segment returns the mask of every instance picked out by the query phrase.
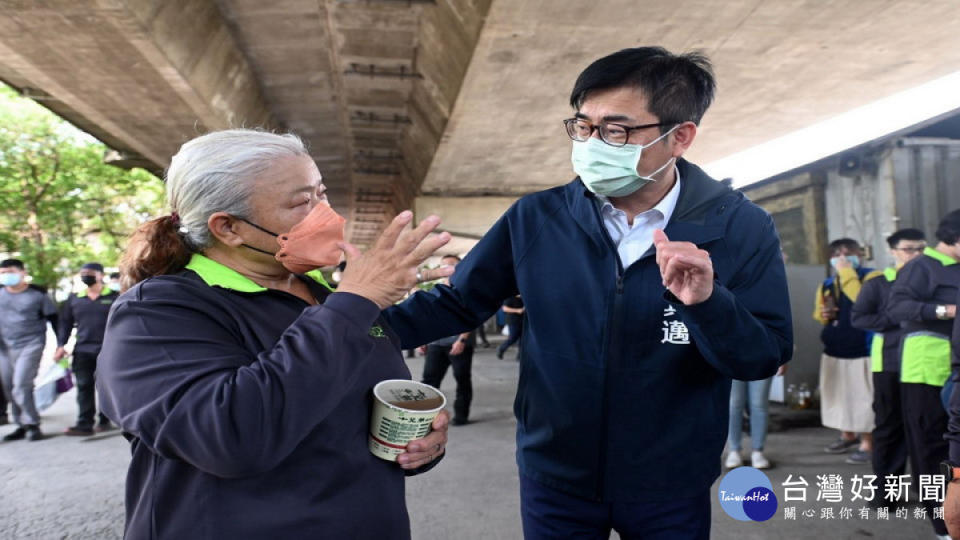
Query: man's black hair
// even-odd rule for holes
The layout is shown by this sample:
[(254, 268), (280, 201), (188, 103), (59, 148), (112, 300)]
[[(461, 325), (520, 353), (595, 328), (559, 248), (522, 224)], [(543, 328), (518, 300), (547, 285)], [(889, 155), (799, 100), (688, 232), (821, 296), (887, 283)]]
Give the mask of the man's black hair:
[(594, 61), (578, 77), (570, 96), (570, 105), (578, 111), (591, 91), (625, 87), (632, 87), (640, 90), (648, 100), (647, 108), (662, 123), (671, 125), (661, 127), (661, 133), (667, 130), (673, 125), (688, 121), (699, 124), (713, 99), (716, 85), (710, 61), (703, 53), (695, 52), (676, 55), (661, 47), (639, 47), (625, 49)]
[(0, 262), (0, 268), (9, 268), (11, 267), (16, 268), (22, 271), (25, 270), (24, 263), (18, 259), (10, 259), (6, 259)]
[(851, 251), (857, 251), (861, 250), (861, 246), (856, 240), (849, 238), (840, 238), (829, 243), (828, 251), (831, 255), (840, 249), (844, 247)]
[(906, 228), (895, 231), (894, 233), (887, 237), (886, 241), (891, 249), (896, 248), (900, 241), (906, 240), (909, 241), (925, 241), (925, 236), (922, 230), (912, 228)]
[(935, 233), (938, 240), (946, 244), (951, 245), (957, 244), (960, 239), (960, 209), (956, 209), (945, 215), (941, 220)]

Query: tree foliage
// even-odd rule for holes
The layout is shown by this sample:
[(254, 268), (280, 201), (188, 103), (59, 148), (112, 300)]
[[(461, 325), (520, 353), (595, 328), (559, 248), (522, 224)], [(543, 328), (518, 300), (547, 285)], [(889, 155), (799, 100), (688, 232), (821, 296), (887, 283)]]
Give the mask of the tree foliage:
[(9, 88), (0, 85), (0, 252), (23, 259), (36, 283), (55, 285), (65, 276), (75, 273), (83, 262), (96, 260), (109, 267), (117, 261), (126, 239), (139, 223), (161, 211), (164, 185), (158, 178), (143, 170), (128, 171), (105, 164), (103, 158), (107, 148), (32, 101), (19, 96)]

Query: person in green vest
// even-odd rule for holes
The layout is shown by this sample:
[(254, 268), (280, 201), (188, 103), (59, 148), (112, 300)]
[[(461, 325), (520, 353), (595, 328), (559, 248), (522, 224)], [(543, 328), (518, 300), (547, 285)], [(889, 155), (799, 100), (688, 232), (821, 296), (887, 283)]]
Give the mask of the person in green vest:
[[(903, 333), (901, 349), (901, 397), (903, 405), (903, 418), (914, 486), (919, 486), (920, 475), (935, 475), (940, 473), (939, 463), (948, 458), (948, 445), (944, 438), (947, 428), (947, 414), (942, 404), (940, 393), (950, 374), (951, 336), (960, 278), (960, 208), (949, 213), (940, 221), (936, 233), (938, 243), (934, 248), (926, 247), (922, 255), (903, 266), (891, 291), (888, 310), (891, 320), (901, 325)], [(938, 536), (946, 537), (947, 531), (943, 519), (934, 518), (934, 501), (923, 501)]]
[(77, 387), (78, 418), (76, 424), (63, 431), (67, 436), (87, 436), (115, 429), (102, 410), (95, 426), (97, 414), (95, 391), (95, 376), (98, 356), (101, 349), (109, 312), (119, 292), (104, 284), (104, 267), (99, 262), (89, 262), (80, 267), (79, 278), (86, 288), (69, 296), (60, 309), (58, 336), (58, 347), (54, 354), (54, 360), (58, 361), (69, 354), (65, 348), (75, 328), (76, 334), (72, 352), (72, 367)]
[(899, 324), (892, 321), (887, 311), (889, 295), (897, 276), (897, 272), (909, 261), (921, 255), (926, 245), (924, 233), (918, 229), (909, 228), (896, 231), (886, 239), (896, 265), (874, 273), (879, 279), (870, 279), (864, 283), (852, 310), (851, 322), (854, 327), (874, 333), (871, 345), (871, 367), (874, 390), (873, 405), (875, 416), (875, 426), (873, 432), (872, 466), (880, 486), (886, 485), (886, 477), (904, 475), (907, 458), (907, 448), (904, 430), (900, 392), (900, 346), (902, 333)]

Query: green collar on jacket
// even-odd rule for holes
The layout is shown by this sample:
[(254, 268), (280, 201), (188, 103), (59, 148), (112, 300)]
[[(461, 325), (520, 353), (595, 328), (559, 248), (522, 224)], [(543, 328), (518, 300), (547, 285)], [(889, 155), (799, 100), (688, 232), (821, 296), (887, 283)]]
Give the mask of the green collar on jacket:
[[(208, 286), (214, 286), (239, 292), (252, 293), (264, 292), (268, 290), (235, 270), (211, 259), (201, 254), (193, 254), (186, 268), (196, 273)], [(323, 277), (318, 268), (304, 274), (329, 290), (334, 291)]]
[[(77, 291), (76, 294), (77, 297), (85, 297), (88, 295), (89, 287), (83, 287)], [(98, 296), (104, 296), (108, 295), (114, 291), (104, 284)]]
[(923, 253), (927, 256), (932, 258), (938, 261), (945, 266), (953, 265), (958, 263), (958, 261), (947, 255), (942, 253), (931, 247), (926, 247)]

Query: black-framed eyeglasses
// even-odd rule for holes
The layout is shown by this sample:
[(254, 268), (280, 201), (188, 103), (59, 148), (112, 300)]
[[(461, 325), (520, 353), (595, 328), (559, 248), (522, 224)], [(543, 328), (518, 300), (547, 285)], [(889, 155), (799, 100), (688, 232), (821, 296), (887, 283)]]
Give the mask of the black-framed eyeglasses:
[(898, 251), (902, 251), (906, 253), (922, 253), (925, 249), (925, 245), (920, 247), (911, 247), (893, 248), (891, 249)]
[(570, 118), (563, 121), (567, 133), (571, 140), (579, 142), (587, 141), (592, 135), (595, 130), (599, 133), (600, 138), (604, 143), (616, 147), (621, 147), (627, 144), (631, 131), (672, 125), (668, 123), (656, 123), (631, 126), (615, 123), (604, 123), (595, 125), (581, 118)]

